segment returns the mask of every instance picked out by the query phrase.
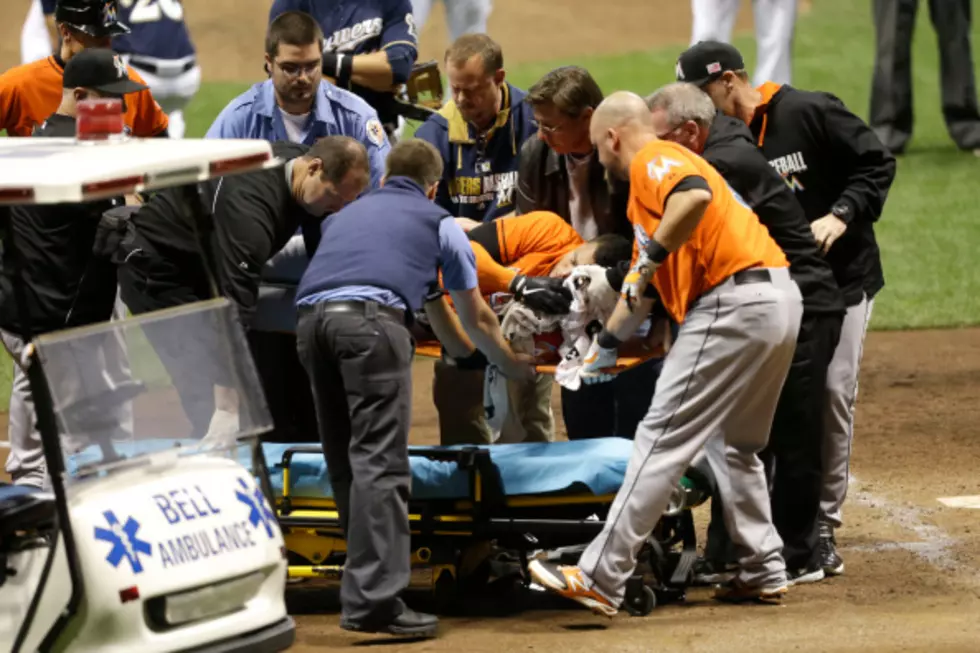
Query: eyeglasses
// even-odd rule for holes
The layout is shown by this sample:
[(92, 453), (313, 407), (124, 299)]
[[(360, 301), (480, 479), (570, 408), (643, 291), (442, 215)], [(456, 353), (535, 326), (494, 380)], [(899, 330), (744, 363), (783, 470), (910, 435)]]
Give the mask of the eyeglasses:
[(322, 65), (321, 61), (300, 63), (290, 62), (281, 63), (279, 62), (274, 62), (277, 67), (288, 77), (296, 77), (304, 73), (308, 76), (312, 77), (321, 69)]
[(544, 133), (549, 135), (554, 134), (562, 130), (562, 125), (552, 126), (544, 125), (536, 120), (532, 119), (532, 123), (534, 127)]

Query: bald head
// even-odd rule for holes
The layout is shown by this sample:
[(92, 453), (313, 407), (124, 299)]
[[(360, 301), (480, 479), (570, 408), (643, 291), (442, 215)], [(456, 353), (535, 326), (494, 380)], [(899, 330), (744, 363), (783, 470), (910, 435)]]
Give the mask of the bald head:
[(650, 112), (643, 98), (633, 92), (619, 91), (607, 96), (593, 114), (590, 129), (591, 139), (599, 155), (600, 161), (612, 177), (628, 179), (630, 163), (638, 151), (645, 145), (656, 138), (652, 125)]
[(644, 100), (637, 94), (626, 91), (618, 91), (611, 94), (600, 103), (593, 116), (592, 125), (593, 130), (621, 129), (635, 125), (648, 126), (649, 122), (649, 110)]

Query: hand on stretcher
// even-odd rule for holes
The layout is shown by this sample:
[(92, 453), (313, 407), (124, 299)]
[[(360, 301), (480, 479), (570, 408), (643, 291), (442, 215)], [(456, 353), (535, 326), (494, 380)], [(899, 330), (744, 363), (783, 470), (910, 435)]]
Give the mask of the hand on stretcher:
[[(637, 366), (651, 359), (663, 357), (666, 352), (662, 342), (650, 347), (647, 338), (636, 338), (625, 342), (620, 349), (616, 365), (605, 370), (608, 374), (617, 374)], [(442, 359), (442, 349), (439, 341), (434, 340), (430, 341), (419, 341), (416, 347), (416, 354), (425, 358)], [(551, 356), (538, 356), (535, 370), (540, 374), (555, 375), (559, 360), (556, 353)]]

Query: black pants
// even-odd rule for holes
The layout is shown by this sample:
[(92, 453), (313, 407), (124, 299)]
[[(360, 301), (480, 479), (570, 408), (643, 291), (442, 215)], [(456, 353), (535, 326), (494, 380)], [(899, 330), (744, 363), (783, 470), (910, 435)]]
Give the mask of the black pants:
[(297, 350), (312, 385), (319, 430), (331, 482), (347, 544), (347, 557), (341, 587), (342, 617), (357, 622), (377, 620), (383, 623), (401, 610), (399, 594), (410, 584), (410, 534), (408, 512), (411, 477), (407, 447), (411, 416), (412, 388), (411, 365), (415, 344), (407, 328), (382, 312), (374, 302), (359, 304), (361, 312), (330, 312), (331, 302), (300, 309), (297, 332)]
[(316, 415), (310, 382), (297, 353), (297, 338), (293, 333), (263, 332), (251, 330), (248, 334), (249, 345), (274, 426), (273, 431), (263, 437), (263, 441), (286, 443), (314, 443), (319, 441)]
[[(133, 314), (137, 315), (209, 299), (212, 295), (203, 261), (199, 255), (156, 246), (137, 234), (132, 250), (125, 253), (125, 262), (119, 266), (118, 275), (121, 299)], [(160, 324), (148, 323), (143, 328), (144, 334), (172, 379), (180, 379), (174, 385), (191, 428), (190, 437), (198, 439), (206, 434), (215, 409), (214, 388), (217, 379), (187, 370), (184, 340), (189, 334), (177, 333), (165, 322)], [(200, 365), (199, 370), (209, 369), (214, 366)]]
[[(871, 99), (870, 123), (883, 143), (893, 151), (902, 152), (913, 131), (913, 121), (911, 44), (919, 0), (875, 0), (873, 5), (877, 47)], [(980, 149), (980, 124), (970, 39), (971, 27), (971, 0), (929, 0), (928, 4), (940, 51), (940, 67), (943, 115), (950, 135), (960, 149)]]
[[(827, 370), (840, 337), (843, 315), (808, 315), (804, 314), (793, 359), (777, 405), (768, 445), (759, 455), (765, 465), (771, 491), (772, 521), (784, 544), (783, 555), (788, 569), (800, 569), (816, 562), (819, 539), (818, 517), (823, 480), (822, 451)], [(712, 515), (704, 557), (717, 562), (734, 562), (735, 556), (724, 526), (721, 505), (725, 497), (713, 496), (712, 501)]]
[(561, 388), (562, 412), (569, 440), (589, 439), (607, 437), (621, 437), (633, 439), (638, 425), (650, 408), (656, 385), (663, 363), (662, 358), (649, 361), (619, 375), (612, 381), (591, 385), (583, 384), (577, 392)]

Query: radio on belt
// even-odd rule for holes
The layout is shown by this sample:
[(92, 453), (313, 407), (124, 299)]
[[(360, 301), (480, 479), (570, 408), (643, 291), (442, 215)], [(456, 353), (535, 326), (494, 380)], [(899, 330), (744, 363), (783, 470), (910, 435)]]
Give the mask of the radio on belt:
[(122, 107), (122, 100), (118, 98), (105, 98), (99, 99), (86, 100), (79, 102), (77, 108), (76, 137), (77, 141), (120, 141), (125, 139), (124, 122)]

